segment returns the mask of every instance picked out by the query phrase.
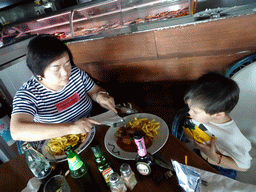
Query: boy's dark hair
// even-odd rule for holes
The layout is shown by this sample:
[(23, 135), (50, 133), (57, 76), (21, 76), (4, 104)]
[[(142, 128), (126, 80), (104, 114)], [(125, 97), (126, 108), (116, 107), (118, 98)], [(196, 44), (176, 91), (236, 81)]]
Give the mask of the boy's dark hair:
[(73, 59), (71, 52), (67, 46), (61, 41), (55, 37), (48, 35), (38, 35), (28, 43), (28, 51), (26, 56), (26, 60), (28, 68), (30, 69), (35, 76), (39, 75), (43, 77), (44, 75), (44, 71), (47, 66), (54, 61), (55, 61), (61, 57), (65, 52), (68, 53), (70, 60), (72, 66), (74, 66)]
[(231, 112), (236, 105), (239, 99), (239, 95), (240, 89), (235, 81), (220, 74), (212, 72), (206, 74), (201, 77), (191, 85), (185, 94), (184, 99), (185, 103), (189, 100), (196, 105), (200, 106), (205, 112), (211, 115), (215, 114), (219, 112), (223, 112), (227, 113)]

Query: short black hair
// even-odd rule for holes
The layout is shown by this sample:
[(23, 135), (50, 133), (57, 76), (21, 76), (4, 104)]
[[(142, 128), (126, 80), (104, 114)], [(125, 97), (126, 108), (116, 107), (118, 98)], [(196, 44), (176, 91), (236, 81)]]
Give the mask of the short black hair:
[(236, 105), (238, 103), (240, 90), (236, 82), (233, 80), (218, 73), (213, 72), (209, 72), (201, 77), (197, 80), (193, 82), (186, 92), (184, 98), (185, 103), (190, 99), (193, 104), (197, 105), (207, 113), (211, 115), (221, 112), (230, 113)]
[(39, 75), (43, 77), (45, 68), (53, 62), (60, 58), (64, 53), (68, 53), (70, 61), (72, 66), (74, 66), (73, 59), (71, 52), (65, 43), (53, 36), (47, 35), (38, 35), (29, 42), (27, 49), (28, 49), (26, 57), (27, 66), (32, 72), (35, 76)]

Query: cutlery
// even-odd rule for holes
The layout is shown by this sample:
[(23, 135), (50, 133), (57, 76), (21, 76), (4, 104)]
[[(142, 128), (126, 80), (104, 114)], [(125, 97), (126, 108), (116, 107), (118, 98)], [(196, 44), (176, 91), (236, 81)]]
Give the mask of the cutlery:
[(123, 124), (122, 120), (121, 122), (101, 122), (101, 126), (102, 125), (108, 126), (116, 128), (117, 127), (121, 127)]
[(104, 125), (116, 128), (116, 127), (125, 126), (126, 124), (125, 125), (125, 120), (117, 114), (115, 115), (119, 118), (118, 119), (117, 121), (103, 121), (102, 120), (101, 125)]

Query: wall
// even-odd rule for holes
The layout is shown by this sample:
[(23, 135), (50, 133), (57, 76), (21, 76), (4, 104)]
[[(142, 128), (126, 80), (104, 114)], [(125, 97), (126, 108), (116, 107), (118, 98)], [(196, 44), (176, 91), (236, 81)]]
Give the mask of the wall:
[(160, 30), (150, 31), (90, 41), (84, 41), (67, 44), (73, 53), (76, 65), (88, 72), (92, 77), (98, 81), (108, 89), (118, 102), (125, 100), (133, 101), (146, 111), (151, 112), (160, 116), (169, 121), (178, 108), (182, 107), (183, 103), (182, 96), (189, 83), (208, 71), (225, 71), (231, 64), (256, 51), (256, 14), (250, 15), (223, 19), (191, 25)]
[[(17, 61), (16, 60), (16, 64), (12, 65), (9, 67), (2, 70), (0, 70), (0, 80), (2, 81), (3, 85), (0, 84), (0, 86), (5, 86), (11, 97), (13, 98), (16, 92), (21, 86), (21, 85), (29, 79), (31, 78), (32, 74), (32, 73), (28, 68), (26, 64), (25, 56)], [(10, 103), (11, 103), (11, 101), (7, 101)]]

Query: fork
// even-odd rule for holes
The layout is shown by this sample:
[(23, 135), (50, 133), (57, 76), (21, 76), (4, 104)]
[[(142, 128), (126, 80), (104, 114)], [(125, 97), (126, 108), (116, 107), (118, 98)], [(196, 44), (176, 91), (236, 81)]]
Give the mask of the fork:
[(103, 123), (100, 125), (110, 126), (111, 127), (115, 127), (113, 128), (119, 127), (123, 125), (123, 122), (107, 122), (109, 123), (105, 122), (101, 122)]

